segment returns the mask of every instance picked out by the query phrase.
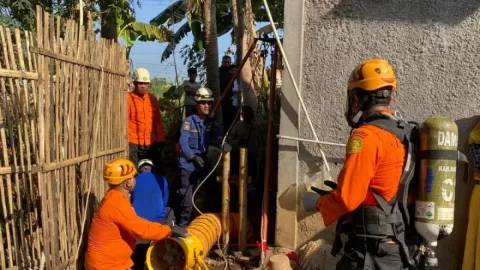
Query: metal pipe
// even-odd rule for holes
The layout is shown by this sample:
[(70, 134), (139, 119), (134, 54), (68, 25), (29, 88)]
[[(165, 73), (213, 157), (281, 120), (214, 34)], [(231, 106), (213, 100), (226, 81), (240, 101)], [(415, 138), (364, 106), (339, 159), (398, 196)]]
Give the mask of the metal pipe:
[(239, 225), (240, 225), (239, 230), (239, 239), (240, 251), (244, 251), (246, 249), (247, 237), (247, 188), (248, 166), (248, 149), (241, 147), (239, 153), (240, 156), (239, 161), (239, 216), (240, 220)]
[(280, 139), (292, 140), (297, 141), (306, 142), (310, 142), (320, 144), (335, 146), (339, 146), (344, 147), (346, 146), (346, 144), (336, 143), (327, 142), (314, 140), (298, 138), (289, 136), (281, 135), (277, 135), (276, 137)]
[(224, 247), (225, 252), (227, 248), (229, 243), (229, 232), (230, 224), (229, 226), (230, 206), (230, 188), (229, 184), (230, 164), (230, 152), (225, 152), (223, 155), (223, 171), (222, 178), (223, 176), (222, 187), (222, 240)]
[(278, 44), (275, 44), (274, 49), (272, 56), (271, 76), (270, 81), (269, 103), (268, 110), (268, 131), (267, 138), (266, 161), (265, 165), (264, 188), (262, 211), (262, 229), (261, 242), (262, 252), (261, 256), (262, 262), (262, 266), (265, 266), (266, 251), (265, 248), (267, 244), (268, 222), (268, 208), (270, 179), (272, 176), (273, 167), (272, 164), (273, 152), (274, 120), (274, 113), (276, 94), (276, 76), (277, 66), (278, 48)]
[(238, 78), (239, 75), (241, 70), (250, 56), (256, 46), (258, 39), (259, 38), (255, 38), (253, 42), (242, 61), (239, 67), (238, 68), (238, 72), (235, 73), (224, 90), (222, 94), (212, 110), (210, 117), (213, 117), (220, 106), (233, 85), (234, 81)]

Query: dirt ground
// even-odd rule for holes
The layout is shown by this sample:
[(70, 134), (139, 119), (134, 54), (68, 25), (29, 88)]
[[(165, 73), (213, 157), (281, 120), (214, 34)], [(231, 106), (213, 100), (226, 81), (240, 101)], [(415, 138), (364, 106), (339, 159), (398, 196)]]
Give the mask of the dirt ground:
[[(260, 251), (257, 249), (249, 249), (243, 254), (240, 252), (232, 252), (225, 256), (228, 261), (228, 266), (226, 269), (231, 270), (254, 270), (267, 269), (260, 267)], [(217, 270), (225, 270), (225, 260), (221, 255), (220, 250), (214, 250), (208, 256), (205, 261), (210, 269)], [(274, 248), (269, 248), (266, 255), (267, 257), (266, 262), (270, 256), (280, 253), (284, 253), (283, 249), (281, 251)], [(297, 269), (295, 262), (291, 261), (292, 269)]]

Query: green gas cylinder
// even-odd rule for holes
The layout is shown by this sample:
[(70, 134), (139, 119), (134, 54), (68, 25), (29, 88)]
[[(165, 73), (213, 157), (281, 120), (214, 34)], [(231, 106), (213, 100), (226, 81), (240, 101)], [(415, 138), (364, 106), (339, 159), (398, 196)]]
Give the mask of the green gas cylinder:
[(458, 153), (458, 128), (455, 122), (451, 118), (445, 117), (429, 117), (422, 125), (420, 132), (420, 150), (418, 154), (420, 155), (420, 174), (415, 207), (415, 227), (417, 231), (427, 242), (431, 246), (436, 246), (437, 241), (451, 234), (454, 226), (455, 191)]

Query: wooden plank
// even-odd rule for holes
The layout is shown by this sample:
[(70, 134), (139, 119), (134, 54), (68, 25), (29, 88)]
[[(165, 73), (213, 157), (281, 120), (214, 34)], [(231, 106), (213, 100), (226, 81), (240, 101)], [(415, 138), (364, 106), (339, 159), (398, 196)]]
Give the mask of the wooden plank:
[[(17, 102), (19, 105), (20, 111), (17, 119), (22, 119), (19, 122), (19, 130), (23, 131), (24, 138), (23, 143), (20, 139), (20, 166), (25, 166), (28, 160), (28, 165), (30, 165), (30, 158), (31, 154), (30, 149), (30, 141), (29, 137), (30, 133), (29, 128), (29, 123), (27, 114), (28, 112), (28, 83), (24, 82), (21, 87), (19, 79), (15, 79), (17, 90), (15, 94)], [(21, 251), (21, 261), (25, 263), (30, 263), (27, 258), (31, 258), (30, 252), (26, 243), (25, 230), (25, 223), (26, 223), (31, 232), (31, 217), (29, 213), (27, 216), (23, 215), (19, 215), (20, 231), (20, 240), (21, 246), (17, 249)], [(20, 182), (16, 184), (17, 194), (17, 209), (24, 209), (22, 201), (22, 196), (29, 198), (28, 197), (28, 186), (31, 181), (31, 173), (27, 174), (20, 174), (22, 181), (22, 188), (20, 188)], [(25, 64), (21, 38), (19, 29), (15, 29), (14, 31), (18, 62), (20, 70), (25, 70)], [(13, 70), (17, 70), (17, 65), (15, 60), (12, 64)], [(22, 147), (26, 152), (22, 151)], [(29, 203), (27, 200), (27, 206)], [(13, 48), (11, 50), (13, 53)]]
[[(47, 172), (59, 169), (87, 161), (91, 158), (90, 155), (83, 155), (77, 157), (58, 162), (54, 162), (46, 164), (42, 166), (27, 166), (23, 167), (19, 166), (15, 167), (14, 166), (8, 167), (0, 167), (0, 175), (5, 175), (17, 173), (24, 173), (33, 172), (31, 173)], [(125, 151), (124, 146), (119, 148), (106, 150), (105, 151), (97, 152), (96, 157), (97, 158), (120, 153)]]
[(23, 71), (12, 70), (6, 69), (0, 69), (0, 77), (5, 77), (21, 79), (37, 80), (38, 78), (38, 73)]
[[(60, 54), (47, 49), (41, 48), (37, 48), (33, 47), (29, 49), (31, 50), (30, 51), (35, 53), (53, 58), (63, 61), (87, 67), (93, 69), (101, 71), (102, 67), (99, 65), (95, 65), (85, 61), (81, 61), (76, 59), (75, 58)], [(129, 74), (126, 72), (119, 72), (109, 68), (103, 68), (104, 71), (105, 72), (113, 74), (120, 76), (126, 76)]]
[[(42, 212), (45, 212), (47, 218), (44, 224), (42, 223), (43, 228), (46, 232), (46, 238), (43, 238), (47, 261), (47, 268), (52, 268), (56, 263), (55, 252), (52, 245), (52, 239), (55, 239), (53, 222), (54, 220), (53, 206), (51, 201), (52, 195), (51, 176), (50, 172), (43, 173), (45, 177), (43, 180), (45, 191), (43, 195), (45, 198), (44, 204), (42, 206)], [(45, 157), (44, 160), (45, 163), (50, 163), (51, 148), (50, 143), (51, 134), (50, 123), (51, 114), (50, 99), (51, 99), (50, 92), (52, 84), (51, 79), (53, 72), (51, 72), (51, 60), (49, 57), (45, 57), (43, 61), (43, 68), (45, 84), (44, 87), (44, 131), (46, 136), (44, 140), (45, 147), (44, 152)], [(43, 47), (50, 50), (50, 14), (44, 11), (43, 22), (44, 27), (43, 30)]]
[[(31, 108), (29, 89), (29, 83), (23, 83), (25, 110), (24, 119), (26, 139), (25, 141), (26, 147), (26, 160), (27, 166), (32, 166), (31, 158), (31, 151), (35, 152), (35, 141), (36, 135), (35, 135), (33, 118), (29, 117), (29, 113), (35, 110), (35, 108)], [(36, 240), (35, 242), (34, 227), (38, 225), (36, 211), (28, 213), (28, 228), (31, 233), (27, 241), (33, 244), (27, 246), (30, 246), (29, 254), (30, 261), (29, 262), (29, 267), (33, 267), (33, 262), (38, 255), (35, 251)], [(29, 209), (34, 209), (36, 208), (34, 191), (33, 176), (31, 172), (28, 173), (28, 188), (25, 188), (27, 203)], [(16, 31), (17, 50), (19, 55), (20, 70), (26, 70), (26, 63), (22, 46), (21, 47), (22, 42), (19, 31), (17, 36), (17, 28)], [(26, 48), (28, 48), (29, 39), (28, 32), (25, 32), (25, 38)], [(26, 51), (27, 61), (31, 61), (30, 56), (28, 51)], [(32, 70), (30, 65), (28, 70)], [(34, 91), (33, 86), (31, 91)], [(29, 146), (31, 142), (32, 146)]]
[[(34, 163), (39, 164), (39, 145), (37, 124), (36, 121), (38, 117), (38, 109), (37, 96), (38, 94), (35, 81), (29, 79), (31, 90), (29, 97), (32, 101), (32, 107), (29, 111), (30, 123), (31, 139)], [(42, 229), (40, 227), (41, 216), (37, 213), (41, 211), (34, 211), (31, 213), (32, 219), (32, 227), (34, 226), (39, 229), (34, 232), (32, 228), (30, 239), (32, 251), (33, 264), (37, 265), (38, 261), (41, 257), (42, 250), (40, 242), (40, 239), (42, 235)], [(28, 69), (31, 72), (38, 72), (37, 59), (29, 50), (30, 46), (35, 44), (34, 39), (34, 35), (28, 32), (25, 32), (26, 54), (27, 55)], [(40, 195), (38, 181), (41, 179), (40, 174), (32, 172), (32, 181), (29, 188), (30, 197), (30, 201), (32, 208), (37, 210), (39, 207), (37, 203), (37, 199)], [(40, 27), (39, 31), (41, 31)]]
[[(45, 163), (45, 137), (44, 94), (48, 78), (48, 72), (45, 72), (45, 57), (42, 55), (37, 55), (37, 71), (39, 74), (39, 84), (37, 90), (38, 97), (37, 98), (37, 115), (39, 150), (39, 156), (38, 163), (40, 167)], [(43, 251), (46, 257), (48, 257), (50, 248), (48, 244), (43, 241), (43, 239), (48, 239), (48, 218), (46, 209), (47, 205), (46, 190), (46, 174), (40, 171), (37, 176), (38, 180), (38, 186), (39, 190), (40, 202), (42, 208), (41, 215)], [(37, 38), (36, 40), (38, 48), (43, 48), (44, 44), (43, 39), (45, 29), (44, 28), (43, 12), (41, 6), (36, 6), (36, 26)], [(49, 259), (46, 263), (46, 268), (51, 268)]]
[[(5, 224), (5, 231), (0, 229), (0, 238), (2, 245), (0, 245), (0, 265), (2, 269), (6, 268), (8, 267), (6, 258), (5, 257), (5, 245), (4, 247), (5, 240), (3, 234), (4, 232), (6, 239), (8, 256), (7, 260), (12, 261), (10, 252), (11, 248), (10, 225), (7, 221)], [(5, 79), (0, 77), (0, 85), (2, 92), (2, 106), (0, 109), (0, 122), (5, 123), (6, 121), (9, 134), (11, 133), (11, 126), (9, 125), (8, 108), (6, 96), (6, 90)], [(9, 174), (6, 177), (0, 176), (0, 194), (2, 211), (4, 220), (9, 214), (7, 207), (6, 194), (5, 185), (6, 187), (5, 180), (10, 183), (11, 179)], [(0, 125), (0, 135), (2, 150), (3, 164), (7, 167), (9, 164), (8, 152), (6, 136), (5, 125)], [(4, 27), (0, 26), (0, 36), (4, 36), (3, 32), (3, 28)], [(2, 45), (6, 45), (3, 38), (1, 39)], [(0, 68), (2, 65), (0, 62)]]
[[(18, 157), (16, 147), (12, 150), (13, 156), (13, 165), (18, 167), (18, 160), (24, 160), (24, 154), (22, 150), (24, 145), (23, 140), (23, 136), (22, 123), (20, 113), (23, 109), (23, 105), (19, 95), (21, 91), (21, 87), (18, 79), (9, 78), (10, 86), (10, 95), (13, 105), (16, 109), (13, 114), (13, 122), (16, 125), (18, 143)], [(14, 243), (15, 257), (15, 263), (18, 263), (23, 260), (24, 255), (21, 247), (24, 246), (24, 237), (23, 232), (25, 231), (23, 221), (17, 215), (17, 218), (12, 220), (12, 230)], [(6, 59), (6, 68), (9, 69), (17, 70), (16, 60), (14, 50), (14, 44), (12, 41), (12, 34), (10, 28), (6, 28), (7, 46), (10, 57)], [(12, 213), (16, 209), (23, 209), (21, 200), (20, 179), (20, 174), (14, 174), (14, 188), (12, 188), (12, 206), (13, 204)], [(16, 199), (16, 204), (13, 198), (13, 194)], [(17, 141), (12, 139), (16, 144)], [(18, 239), (19, 233), (20, 235), (20, 239)], [(18, 228), (20, 232), (17, 232)]]
[[(78, 121), (79, 109), (79, 98), (81, 90), (82, 90), (80, 85), (82, 77), (80, 71), (83, 67), (76, 65), (70, 64), (70, 67), (74, 75), (73, 82), (73, 91), (70, 97), (69, 117), (67, 120), (70, 128), (69, 133), (69, 159), (80, 155), (79, 149), (80, 145), (79, 128), (80, 125)], [(68, 252), (69, 256), (73, 258), (73, 254), (78, 246), (78, 239), (76, 238), (77, 218), (77, 209), (78, 201), (76, 188), (77, 184), (76, 166), (71, 165), (70, 168), (70, 178), (71, 183), (69, 186), (69, 201), (68, 203), (69, 207), (70, 231), (69, 240), (70, 244)], [(78, 44), (74, 42), (74, 46), (69, 46), (67, 50), (69, 56), (73, 56), (75, 49), (79, 49), (76, 56), (77, 59), (82, 59), (83, 49), (83, 41), (84, 39), (82, 35), (84, 27), (80, 27), (80, 33), (79, 37), (74, 36), (74, 40), (79, 40)]]
[[(9, 68), (9, 62), (11, 58), (15, 59), (11, 53), (10, 54), (11, 43), (8, 38), (11, 37), (10, 29), (6, 27), (5, 31), (6, 33), (1, 32), (1, 39), (3, 44), (4, 44), (3, 48), (5, 64), (6, 67)], [(14, 138), (13, 126), (17, 124), (15, 117), (15, 112), (7, 117), (7, 124), (9, 127), (9, 134), (8, 138), (13, 149), (11, 152), (12, 158), (16, 163), (16, 150)], [(17, 240), (16, 227), (13, 220), (11, 222), (11, 230), (13, 243), (11, 247), (9, 247), (10, 251), (9, 251), (11, 258), (10, 264), (13, 266), (18, 260), (16, 249), (17, 245)], [(7, 193), (9, 214), (13, 214), (14, 209), (13, 204), (13, 193), (12, 182), (17, 182), (18, 174), (13, 174), (14, 181), (7, 181)], [(10, 89), (9, 93), (14, 93), (13, 84), (14, 86), (13, 80), (9, 77), (8, 84)], [(14, 96), (10, 95), (9, 102), (13, 103), (13, 97)], [(5, 92), (3, 97), (7, 98), (9, 92)], [(15, 104), (11, 104), (12, 108), (15, 108)]]

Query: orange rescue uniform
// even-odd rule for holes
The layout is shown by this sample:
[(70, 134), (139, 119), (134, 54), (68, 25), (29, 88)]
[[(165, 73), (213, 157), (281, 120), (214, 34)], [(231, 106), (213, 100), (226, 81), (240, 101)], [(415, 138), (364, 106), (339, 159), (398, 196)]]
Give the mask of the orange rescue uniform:
[(128, 137), (129, 143), (148, 146), (155, 142), (161, 142), (165, 141), (163, 122), (157, 100), (153, 94), (146, 93), (142, 96), (138, 95), (133, 92), (129, 92), (127, 95), (128, 111)]
[(150, 240), (156, 240), (168, 237), (171, 233), (170, 227), (162, 225), (159, 223), (150, 222), (137, 216), (129, 200), (122, 195), (118, 190), (110, 189), (106, 194), (100, 205), (99, 209), (93, 219), (89, 233), (88, 240), (88, 244), (85, 261), (85, 269), (90, 270), (110, 269), (113, 270), (124, 270), (133, 266), (133, 262), (130, 257), (132, 256), (135, 245), (135, 238)]
[[(325, 226), (329, 226), (344, 215), (357, 209), (363, 202), (365, 206), (378, 206), (378, 204), (369, 188), (374, 190), (388, 202), (396, 195), (403, 170), (406, 154), (406, 148), (396, 136), (389, 132), (375, 126), (366, 124), (354, 130), (350, 137), (347, 145), (345, 162), (337, 181), (338, 187), (329, 194), (320, 198), (317, 203), (317, 207), (321, 212)], [(392, 113), (390, 110), (383, 113)]]

